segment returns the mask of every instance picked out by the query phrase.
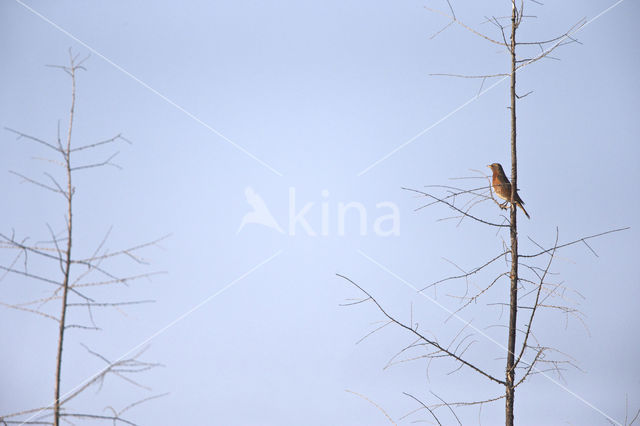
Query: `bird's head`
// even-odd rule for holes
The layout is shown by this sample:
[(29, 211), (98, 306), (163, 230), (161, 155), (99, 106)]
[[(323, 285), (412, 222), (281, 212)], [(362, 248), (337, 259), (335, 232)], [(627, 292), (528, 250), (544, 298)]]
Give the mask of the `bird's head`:
[(504, 174), (503, 168), (502, 168), (501, 164), (497, 163), (493, 163), (487, 166), (487, 167), (491, 169), (493, 173), (500, 173)]

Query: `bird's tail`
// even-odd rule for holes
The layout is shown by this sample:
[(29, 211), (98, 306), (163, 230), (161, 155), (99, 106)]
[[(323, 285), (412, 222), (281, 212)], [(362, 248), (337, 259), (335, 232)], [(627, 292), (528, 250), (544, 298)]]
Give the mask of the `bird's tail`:
[(522, 203), (518, 202), (517, 201), (517, 206), (521, 209), (528, 219), (530, 219), (530, 217), (526, 210), (523, 206)]

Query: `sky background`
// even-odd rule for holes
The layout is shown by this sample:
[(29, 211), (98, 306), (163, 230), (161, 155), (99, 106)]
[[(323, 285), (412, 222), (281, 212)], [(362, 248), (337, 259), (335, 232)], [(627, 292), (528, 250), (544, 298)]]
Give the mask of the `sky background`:
[[(89, 170), (76, 174), (75, 248), (78, 258), (90, 254), (113, 226), (106, 248), (113, 251), (171, 234), (160, 247), (143, 251), (149, 267), (121, 260), (108, 266), (115, 274), (167, 271), (151, 280), (94, 292), (106, 300), (155, 299), (154, 304), (96, 313), (101, 332), (70, 330), (65, 341), (63, 390), (70, 390), (103, 367), (101, 361), (87, 354), (81, 343), (114, 360), (154, 335), (143, 358), (166, 366), (137, 377), (152, 392), (109, 379), (98, 393), (95, 387), (73, 406), (100, 414), (108, 404), (119, 408), (152, 394), (171, 393), (131, 410), (127, 418), (142, 424), (297, 425), (368, 425), (389, 423), (375, 406), (346, 389), (368, 397), (402, 425), (430, 418), (423, 412), (398, 420), (418, 406), (403, 391), (435, 404), (431, 390), (448, 401), (491, 398), (503, 389), (465, 369), (448, 375), (455, 365), (445, 361), (418, 361), (382, 370), (390, 358), (413, 339), (400, 329), (389, 327), (356, 344), (384, 318), (371, 305), (339, 306), (362, 294), (334, 274), (346, 274), (373, 294), (393, 314), (447, 341), (464, 323), (449, 317), (441, 306), (455, 310), (466, 283), (453, 282), (424, 298), (412, 289), (459, 272), (447, 259), (468, 270), (498, 254), (507, 235), (471, 222), (437, 221), (452, 214), (439, 206), (414, 212), (423, 202), (400, 188), (453, 183), (449, 178), (469, 176), (493, 162), (510, 165), (507, 80), (478, 97), (480, 81), (435, 77), (431, 73), (492, 74), (506, 71), (510, 60), (500, 48), (454, 25), (432, 39), (448, 20), (423, 7), (447, 8), (445, 1), (325, 1), (57, 2), (3, 0), (1, 4), (0, 124), (53, 142), (58, 121), (68, 117), (70, 78), (46, 64), (67, 65), (68, 51), (91, 56), (78, 78), (75, 145), (95, 142), (121, 133), (130, 141), (77, 158), (79, 162), (102, 159), (116, 151), (120, 167)], [(526, 0), (526, 13), (538, 16), (523, 23), (520, 40), (550, 39), (584, 18), (591, 19), (617, 4), (576, 34), (582, 44), (572, 44), (518, 73), (519, 93), (534, 92), (518, 103), (519, 189), (532, 220), (519, 216), (520, 250), (527, 253), (537, 250), (529, 238), (549, 247), (559, 229), (560, 243), (623, 226), (632, 229), (590, 241), (597, 258), (582, 244), (561, 251), (554, 266), (554, 280), (571, 288), (585, 322), (543, 311), (536, 324), (538, 340), (574, 357), (581, 370), (566, 370), (563, 380), (536, 375), (517, 390), (517, 424), (610, 424), (603, 414), (623, 424), (627, 395), (630, 413), (640, 408), (639, 283), (636, 265), (639, 253), (640, 111), (638, 1), (564, 1), (538, 5)], [(47, 319), (2, 308), (0, 414), (52, 403), (57, 328)], [(64, 226), (64, 201), (18, 179), (10, 170), (38, 178), (51, 165), (32, 159), (49, 153), (3, 130), (0, 155), (1, 232), (38, 241), (48, 239), (47, 223), (60, 232)], [(309, 236), (299, 225), (294, 236), (251, 223), (237, 232), (244, 215), (251, 210), (244, 194), (248, 186), (260, 195), (279, 224), (287, 231), (291, 187), (295, 192), (297, 210), (312, 202), (306, 221), (319, 233), (325, 204), (329, 219), (328, 236)], [(505, 345), (505, 325), (508, 320), (493, 303), (507, 301), (508, 282), (503, 279), (485, 299), (459, 316)], [(474, 27), (500, 38), (484, 17), (510, 15), (509, 2), (453, 2), (458, 17)], [(478, 332), (468, 356), (501, 378), (505, 351)], [(43, 297), (50, 289), (9, 275), (0, 282), (0, 300), (9, 303)], [(483, 407), (457, 410), (463, 424), (503, 423), (503, 401)], [(393, 202), (399, 209), (399, 236), (376, 236), (373, 221), (389, 210), (376, 208), (376, 203)], [(337, 229), (338, 204), (359, 201), (367, 210), (366, 235), (360, 235), (357, 216), (351, 211), (342, 236)], [(496, 205), (485, 203), (476, 211), (487, 219), (500, 220)], [(364, 174), (359, 173), (426, 129), (430, 129)], [(471, 285), (483, 285), (505, 265), (471, 279)], [(31, 259), (30, 271), (57, 274), (56, 270)], [(445, 411), (439, 410), (444, 425), (456, 421)], [(471, 188), (484, 181), (454, 181)], [(14, 254), (3, 251), (3, 266)]]

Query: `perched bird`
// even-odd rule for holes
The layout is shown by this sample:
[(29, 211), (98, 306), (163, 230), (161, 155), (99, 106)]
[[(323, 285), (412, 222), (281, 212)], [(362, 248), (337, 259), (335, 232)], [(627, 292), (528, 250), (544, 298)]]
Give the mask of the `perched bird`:
[[(511, 202), (511, 195), (512, 189), (510, 181), (506, 176), (500, 163), (494, 163), (487, 166), (491, 169), (493, 174), (492, 179), (492, 183), (493, 191), (502, 199), (506, 201), (502, 206), (502, 207), (506, 206), (507, 202)], [(524, 203), (517, 192), (515, 195), (515, 204), (520, 207), (529, 220), (531, 218), (523, 206)]]

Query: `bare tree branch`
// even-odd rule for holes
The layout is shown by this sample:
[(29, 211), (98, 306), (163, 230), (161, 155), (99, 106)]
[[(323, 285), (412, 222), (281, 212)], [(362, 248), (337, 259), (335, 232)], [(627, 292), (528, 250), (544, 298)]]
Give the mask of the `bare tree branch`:
[(368, 296), (368, 297), (388, 319), (397, 325), (409, 331), (427, 343), (466, 366), (474, 370), (487, 378), (497, 383), (504, 385), (504, 381), (498, 379), (467, 361), (459, 357), (459, 356), (443, 347), (435, 341), (428, 338), (412, 328), (398, 321), (387, 313), (377, 301), (364, 289), (346, 276), (340, 274), (336, 274), (337, 276), (342, 278), (349, 282), (361, 291)]
[(546, 249), (541, 251), (537, 253), (525, 255), (526, 254), (522, 254), (518, 257), (525, 258), (534, 258), (540, 256), (544, 254), (550, 254), (550, 252), (554, 252), (555, 250), (573, 245), (591, 239), (606, 235), (613, 233), (624, 231), (630, 229), (630, 227), (622, 227), (624, 228), (619, 228), (580, 238), (576, 240)]
[(429, 412), (435, 420), (436, 421), (438, 425), (442, 425), (442, 424), (431, 408), (430, 408), (417, 398), (409, 393), (404, 392), (402, 393), (417, 401), (424, 408), (429, 411)]
[(427, 197), (429, 197), (440, 203), (444, 204), (450, 208), (462, 214), (466, 217), (470, 218), (478, 222), (488, 225), (501, 228), (507, 228), (510, 226), (506, 225), (496, 224), (479, 218), (468, 213), (460, 209), (451, 203), (442, 198), (439, 198), (431, 194), (422, 191), (404, 187), (401, 189), (414, 192), (419, 193)]
[(436, 9), (430, 8), (425, 6), (426, 10), (437, 13), (450, 19), (452, 23), (456, 23), (472, 33), (494, 44), (506, 47), (508, 46), (503, 43), (495, 40), (473, 29), (457, 19), (454, 15), (450, 15), (446, 13)]
[[(527, 328), (519, 355), (514, 363), (513, 368), (517, 368), (527, 347), (527, 344), (536, 311), (539, 306), (540, 294), (544, 284), (544, 281), (554, 258), (555, 252), (559, 236), (559, 231), (556, 227), (556, 237), (553, 250), (550, 255), (549, 260), (540, 280), (537, 291), (535, 301), (532, 307), (528, 323)], [(537, 352), (536, 359), (537, 359), (541, 352)], [(535, 364), (535, 360), (531, 364), (531, 368)], [(521, 380), (522, 381), (526, 377), (526, 373)]]

